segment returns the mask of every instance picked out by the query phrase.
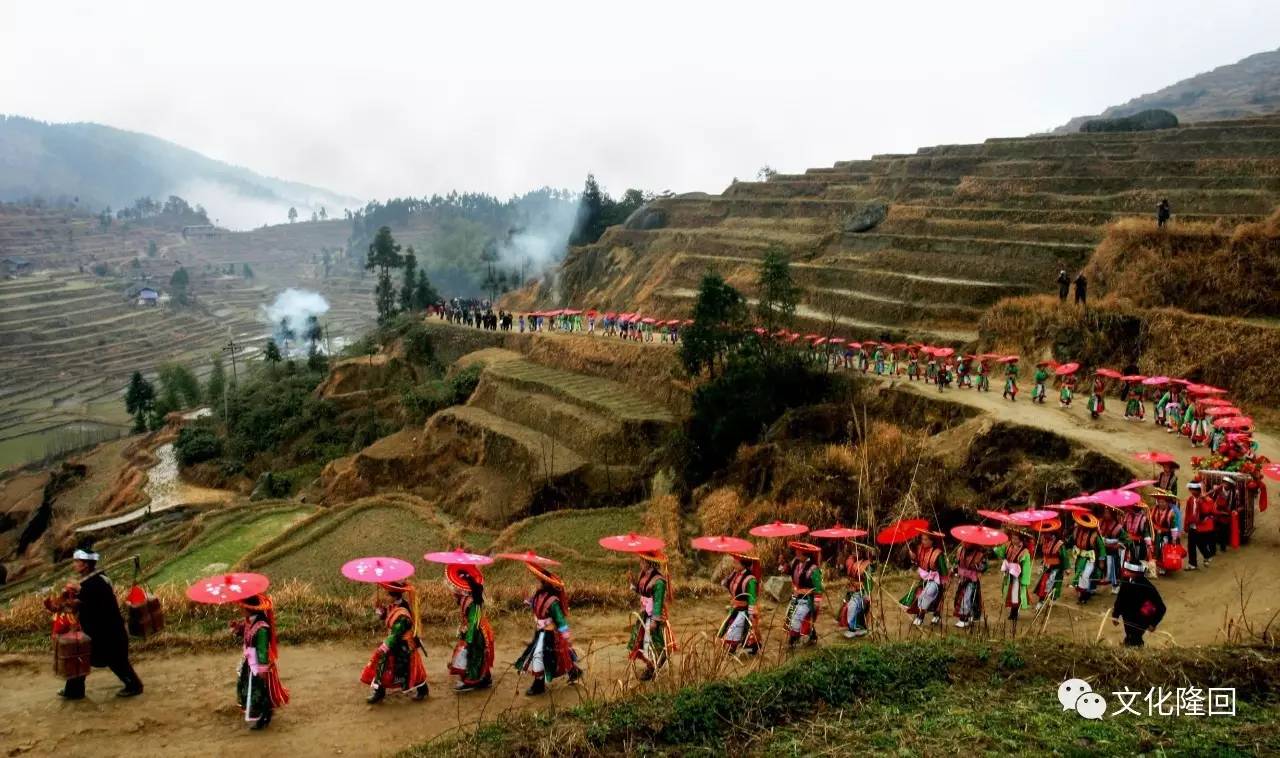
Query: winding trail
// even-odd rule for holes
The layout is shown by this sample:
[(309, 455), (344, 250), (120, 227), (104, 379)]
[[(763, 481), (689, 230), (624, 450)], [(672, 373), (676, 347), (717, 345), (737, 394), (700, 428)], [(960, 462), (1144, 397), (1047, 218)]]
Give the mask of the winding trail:
[[(505, 619), (497, 625), (496, 684), (491, 691), (456, 696), (442, 670), (452, 646), (449, 628), (427, 630), (432, 696), (422, 704), (395, 698), (376, 708), (363, 704), (366, 689), (356, 681), (376, 639), (283, 646), (280, 669), (294, 699), (265, 733), (247, 732), (235, 707), (231, 688), (239, 652), (230, 641), (223, 649), (197, 652), (160, 651), (139, 656), (135, 663), (148, 688), (141, 698), (120, 701), (112, 696), (118, 684), (104, 669), (90, 676), (87, 701), (67, 704), (52, 695), (59, 685), (49, 673), (47, 654), (0, 656), (0, 671), (7, 685), (0, 689), (0, 740), (9, 755), (124, 756), (165, 753), (192, 756), (218, 756), (248, 751), (304, 755), (376, 755), (394, 751), (508, 710), (572, 706), (585, 696), (609, 697), (639, 686), (628, 678), (625, 651), (629, 616), (619, 610), (585, 609), (574, 611), (574, 631), (589, 674), (577, 688), (557, 682), (548, 698), (530, 699), (521, 694), (529, 679), (515, 676), (509, 667), (530, 634), (525, 618)], [(1159, 633), (1149, 636), (1150, 645), (1204, 645), (1223, 641), (1224, 627), (1245, 617), (1260, 628), (1280, 610), (1280, 543), (1278, 507), (1259, 514), (1253, 541), (1242, 550), (1220, 555), (1209, 569), (1156, 580), (1170, 609)], [(1168, 435), (1149, 422), (1127, 422), (1112, 413), (1097, 421), (1089, 421), (1082, 402), (1070, 409), (1005, 401), (997, 394), (950, 389), (944, 399), (977, 408), (991, 418), (1050, 430), (1121, 461), (1139, 475), (1151, 470), (1131, 458), (1134, 453), (1155, 448), (1177, 456), (1186, 480), (1194, 451), (1183, 438)], [(671, 616), (686, 653), (675, 655), (675, 669), (706, 657), (707, 641), (722, 617), (723, 599), (675, 600)], [(916, 635), (967, 634), (948, 626), (915, 630), (893, 603), (910, 578), (903, 574), (889, 577), (874, 600), (875, 639), (901, 639)], [(1054, 606), (1046, 631), (1091, 643), (1112, 599), (1104, 592), (1082, 609), (1069, 599)], [(1007, 626), (989, 589), (986, 601), (990, 625), (970, 633), (1006, 636)], [(835, 635), (828, 611), (819, 622), (823, 646), (852, 644)], [(936, 388), (900, 380), (878, 379), (900, 390), (936, 397)], [(769, 629), (780, 626), (780, 611), (766, 600), (762, 614)], [(779, 634), (767, 641), (766, 663), (783, 658)], [(1258, 433), (1263, 452), (1280, 452), (1273, 434)], [(1243, 580), (1252, 596), (1243, 613), (1237, 583)], [(1106, 624), (1104, 640), (1117, 645), (1119, 632)], [(550, 339), (603, 339), (576, 335), (545, 335)], [(1037, 623), (1024, 623), (1020, 633), (1039, 633)], [(1274, 483), (1270, 483), (1272, 498), (1280, 497)]]

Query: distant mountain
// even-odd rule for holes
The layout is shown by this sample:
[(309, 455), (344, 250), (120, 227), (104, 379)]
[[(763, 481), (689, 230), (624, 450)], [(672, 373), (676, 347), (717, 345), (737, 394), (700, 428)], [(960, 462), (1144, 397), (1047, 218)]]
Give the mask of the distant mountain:
[(19, 201), (41, 196), (51, 202), (78, 197), (77, 205), (95, 213), (105, 206), (120, 208), (145, 195), (161, 200), (172, 194), (205, 207), (211, 218), (230, 228), (245, 228), (284, 221), (289, 207), (296, 207), (303, 220), (323, 206), (331, 216), (365, 205), (362, 201), (324, 189), (269, 177), (213, 159), (157, 137), (93, 123), (50, 124), (22, 117), (0, 115), (0, 201)]
[(1225, 65), (1178, 82), (1161, 90), (1135, 98), (1121, 105), (1111, 107), (1096, 116), (1079, 116), (1052, 131), (1056, 134), (1076, 132), (1085, 121), (1095, 118), (1128, 116), (1143, 110), (1158, 108), (1172, 111), (1183, 122), (1232, 119), (1280, 112), (1280, 50), (1254, 54), (1236, 63)]

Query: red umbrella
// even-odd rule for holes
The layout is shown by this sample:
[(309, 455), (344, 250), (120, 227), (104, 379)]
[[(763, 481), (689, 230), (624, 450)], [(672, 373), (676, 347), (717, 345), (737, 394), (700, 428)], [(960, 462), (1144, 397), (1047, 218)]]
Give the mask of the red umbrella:
[(1089, 512), (1088, 508), (1081, 505), (1068, 503), (1061, 503), (1048, 505), (1044, 506), (1049, 509), (1066, 512)]
[(1218, 418), (1214, 420), (1214, 426), (1223, 429), (1242, 429), (1252, 427), (1253, 423), (1251, 417), (1239, 416), (1232, 416), (1228, 417)]
[(662, 550), (665, 546), (665, 542), (661, 539), (654, 537), (632, 533), (617, 535), (600, 538), (597, 543), (605, 549), (617, 552), (636, 553), (644, 553)]
[(1008, 537), (1003, 531), (984, 526), (972, 525), (961, 525), (952, 528), (950, 532), (953, 537), (963, 542), (984, 546), (996, 546), (1007, 541)]
[(692, 546), (696, 549), (714, 552), (744, 554), (753, 554), (755, 547), (751, 542), (741, 538), (726, 536), (703, 536), (695, 538), (691, 541)]
[(368, 583), (391, 582), (399, 581), (413, 575), (415, 569), (412, 563), (393, 557), (367, 557), (350, 560), (341, 567), (341, 572), (343, 576), (354, 581)]
[(1097, 501), (1108, 506), (1118, 508), (1128, 507), (1139, 504), (1142, 500), (1139, 494), (1131, 490), (1121, 489), (1109, 489), (1097, 492), (1093, 494)]
[(1113, 379), (1119, 379), (1123, 376), (1120, 372), (1109, 368), (1100, 368), (1095, 371), (1095, 375)]
[(1170, 380), (1173, 383), (1182, 385), (1185, 387), (1194, 383), (1184, 378), (1174, 378)]
[(1010, 521), (1021, 524), (1032, 524), (1053, 519), (1059, 515), (1052, 510), (1038, 509), (1029, 509), (1012, 513), (1009, 516)]
[(824, 344), (829, 341), (825, 338), (821, 338), (821, 337), (813, 341), (813, 346), (819, 346)]
[(1166, 376), (1153, 376), (1142, 380), (1142, 385), (1153, 386), (1162, 386), (1170, 382), (1170, 378)]
[(909, 519), (893, 523), (881, 530), (876, 537), (876, 541), (881, 544), (895, 544), (911, 540), (928, 528), (928, 521), (924, 519)]
[(1199, 384), (1192, 384), (1187, 387), (1188, 391), (1194, 394), (1215, 395), (1227, 394), (1228, 390), (1214, 386)]
[(652, 325), (657, 323), (655, 318), (649, 317), (645, 317), (641, 319), (641, 323)]
[(848, 347), (856, 349), (861, 349), (862, 345), (860, 342), (852, 341), (846, 343)]
[(1211, 417), (1219, 417), (1238, 416), (1242, 415), (1241, 409), (1230, 406), (1212, 406), (1206, 409), (1205, 414)]
[(801, 535), (809, 531), (808, 526), (801, 524), (776, 521), (772, 523), (756, 526), (749, 530), (749, 533), (755, 536), (772, 538), (779, 537), (788, 537)]
[(268, 588), (269, 580), (264, 575), (253, 573), (230, 573), (221, 575), (217, 575), (198, 580), (187, 589), (186, 596), (194, 602), (206, 604), (222, 604), (236, 602), (260, 594)]
[(1155, 451), (1136, 453), (1134, 456), (1137, 460), (1155, 464), (1172, 463), (1177, 461), (1172, 455), (1166, 453)]
[(813, 537), (837, 539), (862, 537), (868, 534), (867, 530), (856, 528), (852, 528), (837, 526), (831, 528), (813, 531), (809, 535)]
[(998, 521), (1002, 523), (1009, 521), (1009, 514), (1001, 511), (987, 510), (980, 509), (975, 512), (980, 516)]
[(1145, 383), (1147, 377), (1140, 375), (1126, 375), (1120, 378), (1121, 380), (1127, 383), (1141, 382)]
[(843, 344), (846, 340), (843, 338), (833, 338), (828, 339), (828, 342), (834, 344)]
[(1141, 480), (1134, 480), (1118, 488), (1121, 490), (1133, 490), (1142, 488), (1156, 484), (1156, 480), (1145, 479)]
[(1014, 355), (1000, 357), (997, 362), (1003, 364), (1007, 364), (1014, 363), (1019, 361), (1019, 356)]
[(544, 566), (551, 566), (560, 565), (559, 561), (539, 555), (530, 550), (524, 553), (499, 553), (495, 555), (495, 558), (519, 561), (533, 565)]
[(945, 348), (940, 348), (933, 352), (937, 357), (949, 357), (955, 353), (955, 349), (948, 347), (943, 347)]
[(469, 553), (459, 548), (452, 551), (445, 551), (426, 553), (423, 557), (426, 561), (450, 565), (487, 565), (493, 563), (493, 558), (485, 555)]
[(1274, 480), (1280, 480), (1280, 463), (1270, 463), (1272, 464), (1267, 464), (1262, 468), (1262, 472), (1265, 476)]
[(1054, 373), (1058, 376), (1065, 376), (1073, 374), (1079, 369), (1079, 364), (1075, 362), (1070, 362), (1059, 366)]
[(1222, 406), (1229, 407), (1234, 406), (1232, 402), (1223, 398), (1209, 396), (1211, 397), (1205, 397), (1197, 398), (1196, 402), (1203, 406), (1209, 407)]

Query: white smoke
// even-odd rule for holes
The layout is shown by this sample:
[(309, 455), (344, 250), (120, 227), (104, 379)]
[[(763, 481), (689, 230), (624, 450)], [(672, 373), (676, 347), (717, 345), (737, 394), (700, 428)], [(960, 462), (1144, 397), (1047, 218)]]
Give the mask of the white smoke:
[(539, 277), (556, 266), (563, 257), (576, 224), (578, 209), (577, 203), (560, 203), (555, 206), (554, 212), (544, 212), (509, 231), (506, 237), (497, 241), (498, 265), (504, 270), (523, 273), (525, 282)]
[(273, 337), (283, 349), (286, 336), (285, 329), (293, 330), (294, 336), (289, 340), (291, 348), (300, 348), (303, 344), (303, 334), (309, 317), (314, 316), (319, 318), (329, 311), (330, 306), (326, 299), (317, 292), (292, 288), (288, 288), (278, 294), (271, 304), (261, 306), (260, 313), (261, 317), (271, 328)]

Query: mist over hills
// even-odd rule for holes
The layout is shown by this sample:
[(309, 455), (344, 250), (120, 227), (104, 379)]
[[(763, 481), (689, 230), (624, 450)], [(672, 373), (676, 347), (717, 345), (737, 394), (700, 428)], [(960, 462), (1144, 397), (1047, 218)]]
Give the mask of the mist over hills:
[(230, 165), (160, 138), (89, 122), (53, 124), (18, 116), (0, 116), (0, 201), (27, 201), (40, 197), (51, 203), (75, 200), (79, 207), (95, 212), (106, 206), (120, 208), (145, 195), (161, 200), (172, 193), (207, 208), (209, 217), (224, 227), (243, 229), (284, 221), (289, 207), (296, 207), (302, 219), (324, 207), (331, 216), (362, 206), (364, 201), (322, 188), (260, 175), (246, 168)]
[(1280, 49), (1251, 55), (1233, 64), (1224, 65), (1177, 82), (1155, 92), (1138, 96), (1123, 104), (1110, 107), (1098, 115), (1076, 117), (1051, 132), (1057, 134), (1077, 132), (1085, 121), (1096, 118), (1111, 118), (1127, 116), (1148, 109), (1164, 109), (1174, 112), (1182, 122), (1234, 119), (1280, 112)]

